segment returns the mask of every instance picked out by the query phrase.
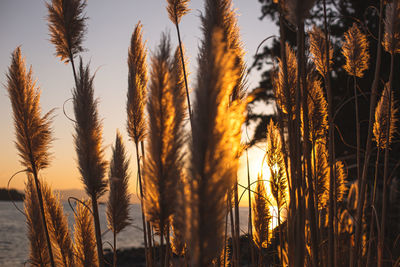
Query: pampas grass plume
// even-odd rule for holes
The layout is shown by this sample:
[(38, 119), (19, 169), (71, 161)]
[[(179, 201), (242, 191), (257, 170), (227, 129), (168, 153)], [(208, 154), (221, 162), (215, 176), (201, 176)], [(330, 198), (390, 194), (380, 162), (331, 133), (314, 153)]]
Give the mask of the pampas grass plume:
[(39, 203), (34, 182), (32, 175), (28, 175), (28, 180), (25, 187), (25, 198), (24, 203), (28, 233), (28, 237), (30, 246), (29, 261), (32, 266), (49, 266), (50, 262), (44, 229), (41, 217), (41, 212), (39, 207)]
[(32, 79), (32, 68), (27, 72), (25, 66), (25, 61), (22, 57), (20, 48), (19, 47), (14, 50), (12, 56), (12, 60), (7, 75), (7, 90), (12, 105), (14, 120), (16, 139), (15, 143), (21, 159), (21, 164), (31, 172), (37, 172), (42, 169), (48, 167), (49, 163), (49, 154), (48, 150), (52, 140), (51, 121), (52, 111), (49, 112), (42, 116), (40, 106), (40, 90)]
[(128, 82), (127, 105), (127, 130), (130, 137), (136, 144), (144, 140), (145, 132), (145, 122), (144, 111), (146, 100), (147, 73), (146, 56), (146, 51), (143, 40), (142, 26), (140, 22), (138, 22), (132, 35), (130, 47), (128, 53)]
[(169, 37), (164, 34), (161, 39), (160, 45), (152, 58), (152, 65), (149, 88), (148, 110), (149, 118), (148, 138), (146, 152), (147, 157), (144, 168), (144, 182), (146, 217), (163, 233), (164, 229), (168, 224), (176, 203), (176, 187), (179, 177), (179, 169), (176, 164), (180, 164), (177, 160), (180, 156), (180, 147), (176, 146), (175, 140), (181, 136), (175, 136), (175, 120), (176, 116), (173, 102), (173, 98), (170, 68), (170, 44)]
[(43, 197), (45, 202), (45, 208), (46, 212), (49, 231), (52, 242), (54, 248), (55, 262), (57, 266), (63, 266), (67, 267), (74, 266), (74, 257), (73, 244), (68, 225), (67, 217), (64, 214), (63, 208), (60, 202), (60, 197), (53, 194), (49, 185), (42, 180), (41, 186), (42, 186)]
[(400, 52), (400, 2), (396, 0), (386, 5), (385, 30), (383, 44), (384, 48), (387, 52), (392, 53), (392, 50), (395, 54)]
[[(279, 59), (279, 70), (276, 75), (272, 77), (273, 88), (275, 97), (277, 103), (284, 113), (289, 113), (289, 109), (293, 115), (295, 112), (295, 94), (297, 86), (297, 65), (296, 56), (294, 52), (291, 48), (287, 42), (286, 45), (287, 69), (287, 78), (288, 88), (284, 87), (285, 83), (285, 79), (283, 69), (283, 63), (281, 59)], [(286, 94), (288, 90), (289, 95)]]
[(79, 203), (76, 207), (76, 212), (74, 218), (75, 223), (74, 228), (75, 253), (76, 257), (76, 265), (80, 267), (98, 267), (98, 259), (96, 249), (96, 242), (95, 233), (92, 216), (89, 209), (86, 207), (90, 205), (90, 201), (84, 201), (85, 206)]
[(344, 66), (344, 68), (348, 74), (354, 76), (359, 77), (363, 77), (364, 71), (368, 69), (369, 58), (370, 56), (368, 51), (369, 45), (366, 35), (361, 32), (356, 23), (353, 23), (353, 26), (344, 34), (345, 40), (342, 47), (342, 53), (346, 59), (346, 63)]
[(74, 136), (76, 152), (77, 152), (79, 169), (81, 175), (81, 179), (84, 184), (86, 192), (97, 199), (107, 191), (107, 181), (105, 178), (106, 161), (104, 159), (104, 151), (102, 147), (102, 128), (101, 123), (98, 117), (97, 106), (97, 101), (94, 100), (94, 93), (93, 82), (94, 76), (90, 75), (89, 69), (88, 65), (84, 67), (81, 59), (80, 63), (77, 83), (77, 87), (73, 90), (73, 100), (76, 124), (75, 125), (76, 132)]
[(268, 200), (265, 187), (264, 182), (260, 176), (259, 176), (257, 181), (257, 185), (255, 190), (253, 204), (252, 203), (253, 211), (253, 239), (257, 247), (260, 249), (267, 247), (269, 238), (269, 227), (271, 219)]
[(183, 16), (187, 14), (190, 10), (188, 7), (189, 0), (167, 0), (168, 5), (167, 8), (168, 14), (171, 21), (175, 24), (179, 24), (182, 17)]
[[(327, 59), (325, 51), (326, 41), (324, 32), (319, 28), (314, 25), (312, 29), (309, 33), (310, 52), (311, 54), (317, 70), (323, 77), (327, 77), (328, 73), (327, 64)], [(333, 65), (333, 49), (331, 44), (329, 44), (329, 65)]]
[(199, 69), (196, 90), (196, 100), (193, 121), (193, 139), (191, 155), (192, 197), (192, 205), (190, 217), (190, 241), (191, 255), (194, 266), (208, 266), (218, 257), (223, 245), (224, 222), (226, 211), (226, 193), (232, 188), (235, 181), (238, 164), (237, 157), (240, 147), (241, 128), (245, 106), (238, 100), (230, 103), (230, 97), (236, 83), (240, 70), (235, 63), (235, 54), (226, 49), (226, 44), (223, 40), (223, 30), (217, 28), (214, 33), (211, 44), (205, 42), (199, 57)]
[(82, 0), (52, 0), (50, 3), (45, 2), (48, 9), (48, 26), (50, 31), (51, 41), (56, 46), (56, 56), (66, 63), (72, 60), (76, 55), (84, 50), (82, 46), (83, 39), (86, 31), (86, 27), (85, 23), (87, 18), (83, 13), (86, 6), (86, 1)]
[(390, 115), (391, 113), (389, 132), (389, 136), (387, 136), (387, 129), (389, 110), (389, 83), (386, 83), (380, 99), (375, 110), (375, 119), (373, 128), (373, 132), (377, 145), (381, 150), (391, 145), (395, 132), (396, 132), (397, 114), (398, 109), (395, 106), (396, 104), (394, 100), (394, 96), (392, 91), (391, 102), (392, 102), (390, 106), (391, 110)]
[(127, 159), (125, 146), (124, 146), (121, 134), (117, 130), (115, 145), (112, 150), (112, 158), (110, 162), (109, 181), (110, 191), (106, 214), (107, 214), (108, 228), (115, 234), (117, 234), (130, 224), (129, 211), (129, 204), (130, 196), (128, 192), (128, 184), (129, 176), (128, 172), (129, 164), (129, 160)]

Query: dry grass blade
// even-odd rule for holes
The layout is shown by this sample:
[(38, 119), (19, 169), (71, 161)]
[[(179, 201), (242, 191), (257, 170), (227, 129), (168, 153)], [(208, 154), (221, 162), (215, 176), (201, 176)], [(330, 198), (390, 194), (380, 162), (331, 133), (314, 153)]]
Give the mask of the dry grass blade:
[(329, 44), (329, 65), (327, 63), (327, 57), (325, 52), (326, 44), (325, 33), (319, 28), (314, 25), (312, 29), (309, 33), (310, 51), (317, 70), (323, 77), (327, 77), (328, 73), (328, 66), (329, 66), (333, 64), (333, 49), (331, 44)]
[(369, 51), (368, 53), (369, 44), (366, 35), (361, 32), (355, 22), (352, 27), (344, 34), (345, 38), (342, 48), (342, 53), (346, 59), (346, 63), (343, 68), (349, 73), (347, 74), (358, 77), (363, 77), (364, 71), (368, 69), (369, 57)]
[(81, 179), (85, 185), (85, 189), (89, 196), (93, 196), (97, 199), (107, 191), (107, 181), (105, 178), (106, 161), (104, 159), (104, 151), (102, 147), (102, 128), (101, 123), (98, 117), (97, 106), (97, 101), (94, 100), (94, 95), (93, 82), (94, 76), (90, 76), (89, 70), (89, 66), (84, 67), (81, 59), (80, 64), (77, 85), (73, 92), (73, 100), (76, 124), (75, 125), (76, 132), (74, 136), (76, 152), (77, 152), (79, 169), (81, 175)]
[(143, 141), (145, 134), (145, 124), (144, 109), (146, 101), (147, 72), (146, 57), (146, 51), (143, 40), (142, 27), (141, 23), (138, 22), (132, 35), (130, 47), (128, 53), (128, 82), (127, 105), (127, 128), (129, 136), (137, 143)]
[(145, 173), (145, 177), (144, 181), (146, 217), (163, 233), (164, 229), (169, 221), (174, 209), (176, 201), (176, 187), (179, 180), (179, 171), (182, 167), (182, 136), (177, 134), (176, 110), (175, 110), (171, 75), (170, 70), (170, 45), (169, 38), (163, 34), (159, 47), (152, 59), (152, 67), (150, 79), (148, 107), (149, 121), (149, 126), (146, 159), (144, 169)]
[(84, 9), (86, 6), (86, 1), (82, 0), (52, 0), (51, 3), (46, 3), (48, 10), (48, 26), (50, 31), (51, 41), (56, 47), (56, 55), (63, 61), (67, 63), (75, 57), (78, 53), (83, 51), (82, 43), (86, 30), (85, 22), (87, 18), (83, 13)]
[(39, 202), (37, 197), (36, 190), (33, 178), (31, 175), (28, 175), (28, 179), (27, 183), (25, 187), (25, 199), (24, 204), (27, 223), (28, 233), (28, 237), (30, 245), (29, 261), (32, 266), (50, 266), (50, 261), (48, 252), (47, 247), (46, 239), (43, 224), (41, 218), (41, 212), (39, 208)]
[[(74, 228), (75, 253), (76, 255), (76, 265), (80, 267), (98, 267), (98, 259), (96, 251), (96, 241), (93, 220), (89, 210), (84, 205), (78, 204), (76, 207), (76, 212), (74, 218), (75, 223)], [(90, 203), (87, 201), (83, 202), (88, 206)]]
[(394, 52), (395, 53), (400, 53), (400, 1), (394, 1), (386, 6), (385, 29), (383, 44), (385, 50), (390, 53)]
[(390, 115), (390, 119), (389, 136), (387, 136), (387, 128), (389, 112), (389, 97), (388, 93), (389, 89), (389, 85), (390, 84), (386, 83), (380, 99), (375, 110), (375, 120), (373, 130), (374, 137), (378, 147), (382, 149), (386, 148), (386, 146), (390, 146), (392, 142), (395, 132), (396, 132), (397, 114), (398, 109), (395, 106), (394, 96), (392, 91), (391, 103), (392, 102), (390, 106), (391, 110)]
[(54, 196), (49, 185), (43, 182), (41, 184), (42, 188), (43, 196), (45, 203), (48, 224), (49, 230), (53, 245), (55, 254), (55, 262), (57, 266), (64, 266), (66, 267), (75, 266), (74, 261), (73, 243), (71, 237), (68, 225), (67, 217), (64, 214), (63, 208), (58, 196)]
[(230, 96), (236, 84), (237, 78), (240, 73), (240, 69), (235, 63), (235, 54), (226, 49), (226, 45), (223, 41), (223, 32), (219, 28), (211, 39), (213, 41), (209, 46), (206, 42), (199, 57), (199, 68), (197, 84), (195, 93), (197, 101), (195, 105), (193, 121), (193, 141), (191, 154), (192, 198), (192, 205), (190, 217), (191, 256), (195, 266), (208, 266), (218, 257), (218, 253), (223, 245), (224, 222), (226, 211), (226, 194), (232, 187), (235, 181), (238, 164), (237, 157), (240, 147), (241, 128), (245, 106), (240, 100), (230, 102)]
[(186, 206), (186, 199), (187, 181), (182, 175), (178, 183), (177, 188), (177, 200), (176, 205), (172, 219), (172, 223), (171, 224), (173, 232), (171, 246), (173, 252), (177, 255), (181, 256), (185, 254), (186, 246), (186, 240), (185, 236), (186, 228), (186, 210), (185, 212)]
[(126, 151), (121, 134), (117, 131), (115, 145), (113, 149), (112, 159), (110, 163), (109, 180), (110, 189), (106, 215), (107, 213), (108, 228), (115, 234), (117, 234), (130, 224), (129, 211), (129, 204), (130, 196), (128, 192), (128, 187), (129, 173), (128, 175), (129, 162), (126, 155)]
[(256, 188), (254, 195), (253, 206), (252, 204), (253, 210), (253, 230), (254, 228), (253, 237), (254, 241), (258, 248), (261, 249), (267, 247), (269, 239), (269, 227), (271, 219), (265, 186), (263, 181), (259, 175)]
[(51, 119), (52, 111), (42, 116), (40, 106), (40, 90), (32, 79), (32, 70), (26, 71), (25, 65), (25, 61), (22, 57), (19, 46), (12, 54), (12, 61), (7, 74), (7, 89), (12, 106), (13, 111), (16, 139), (15, 143), (21, 158), (21, 164), (31, 172), (36, 172), (49, 166), (49, 154), (48, 150), (52, 141), (51, 132)]
[(190, 10), (188, 7), (189, 0), (167, 0), (168, 5), (167, 8), (168, 14), (171, 21), (175, 24), (179, 24), (182, 17), (183, 16), (187, 14)]
[[(283, 68), (283, 63), (281, 59), (279, 59), (279, 70), (277, 74), (272, 77), (273, 88), (276, 101), (280, 108), (284, 113), (289, 113), (289, 108), (292, 114), (295, 114), (296, 107), (295, 106), (295, 100), (297, 84), (297, 64), (295, 52), (290, 48), (289, 44), (286, 44), (287, 70), (287, 78), (288, 90), (284, 89), (285, 84), (285, 80)], [(286, 92), (290, 92), (288, 96)]]

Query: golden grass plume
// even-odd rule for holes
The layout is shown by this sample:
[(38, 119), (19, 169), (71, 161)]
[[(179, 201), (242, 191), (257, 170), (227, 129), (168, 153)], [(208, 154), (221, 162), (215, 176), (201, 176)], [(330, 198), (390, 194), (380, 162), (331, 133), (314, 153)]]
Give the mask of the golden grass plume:
[(324, 94), (320, 79), (319, 79), (314, 71), (310, 71), (307, 76), (308, 98), (308, 111), (309, 133), (309, 140), (313, 143), (320, 142), (322, 139), (324, 142), (328, 126), (328, 112), (327, 108), (328, 106)]
[(348, 74), (354, 76), (359, 77), (363, 77), (364, 71), (368, 69), (369, 59), (370, 56), (368, 51), (369, 45), (367, 38), (365, 34), (361, 32), (356, 23), (353, 23), (352, 27), (344, 34), (345, 40), (342, 47), (342, 53), (346, 59), (346, 63), (344, 66), (344, 68)]
[(269, 229), (271, 218), (269, 207), (270, 207), (267, 196), (265, 187), (264, 182), (259, 175), (257, 182), (252, 206), (253, 210), (253, 239), (256, 246), (260, 249), (267, 247), (269, 240)]
[(278, 208), (280, 209), (286, 201), (287, 181), (281, 141), (280, 131), (273, 121), (271, 120), (267, 127), (267, 144), (266, 161), (269, 168), (271, 174), (270, 179), (270, 183), (271, 191), (272, 195), (276, 202)]
[(66, 216), (64, 214), (63, 207), (60, 201), (60, 197), (53, 194), (49, 185), (42, 180), (41, 184), (45, 206), (47, 216), (46, 216), (48, 224), (49, 232), (52, 242), (53, 249), (55, 257), (55, 262), (57, 266), (63, 266), (67, 267), (74, 266), (74, 258), (73, 243), (68, 225), (68, 221)]
[(170, 20), (175, 24), (179, 24), (182, 17), (182, 16), (186, 15), (190, 10), (188, 7), (189, 0), (167, 0), (168, 6), (167, 4), (167, 9)]
[(346, 185), (347, 181), (347, 174), (345, 170), (344, 163), (341, 161), (337, 161), (335, 165), (335, 169), (336, 195), (335, 195), (337, 203), (338, 202), (340, 202), (344, 200), (344, 194), (346, 193), (347, 189)]
[(235, 64), (236, 55), (226, 48), (226, 44), (223, 40), (223, 31), (217, 28), (213, 36), (211, 45), (206, 44), (199, 56), (199, 67), (196, 90), (196, 101), (193, 115), (193, 142), (191, 148), (191, 172), (192, 204), (189, 227), (191, 256), (194, 266), (208, 266), (218, 257), (218, 253), (223, 245), (224, 222), (226, 211), (226, 194), (235, 182), (238, 165), (238, 155), (240, 148), (241, 127), (244, 117), (245, 106), (241, 100), (231, 101), (230, 97), (240, 74), (240, 66)]
[(128, 81), (127, 104), (127, 130), (130, 137), (136, 144), (144, 140), (145, 132), (145, 123), (144, 110), (146, 102), (146, 88), (148, 79), (147, 74), (146, 56), (147, 52), (143, 40), (142, 26), (140, 22), (138, 22), (132, 35), (130, 47), (128, 51)]
[(75, 225), (74, 226), (74, 235), (75, 247), (74, 247), (76, 258), (76, 265), (80, 267), (98, 267), (98, 260), (96, 248), (96, 242), (95, 233), (92, 216), (88, 207), (91, 203), (88, 201), (82, 201), (86, 205), (78, 204), (76, 207), (76, 212), (74, 216)]
[[(326, 41), (324, 32), (321, 29), (314, 25), (312, 29), (309, 33), (310, 52), (315, 65), (317, 70), (323, 77), (327, 77), (328, 73), (327, 57), (325, 51)], [(333, 64), (333, 49), (331, 44), (329, 44), (329, 66)]]
[(36, 172), (49, 166), (49, 154), (48, 150), (50, 146), (52, 139), (51, 121), (52, 111), (49, 112), (42, 116), (40, 105), (40, 90), (32, 79), (32, 68), (27, 72), (25, 65), (25, 61), (22, 57), (21, 50), (18, 46), (12, 54), (11, 66), (8, 68), (7, 79), (7, 90), (12, 105), (16, 139), (15, 143), (21, 159), (21, 164), (31, 172)]
[(109, 194), (109, 198), (107, 204), (107, 212), (106, 210), (108, 227), (114, 234), (117, 234), (130, 224), (129, 211), (129, 204), (130, 196), (128, 192), (128, 187), (129, 175), (128, 171), (129, 165), (129, 161), (127, 158), (125, 146), (124, 146), (121, 134), (117, 130), (115, 145), (112, 149), (112, 158), (110, 162), (109, 179), (109, 185), (110, 189)]
[(273, 76), (272, 79), (273, 88), (276, 102), (282, 111), (287, 114), (288, 114), (290, 110), (293, 115), (296, 109), (295, 104), (295, 99), (297, 84), (297, 65), (296, 56), (294, 52), (291, 48), (287, 42), (286, 45), (287, 69), (287, 76), (288, 88), (285, 88), (285, 79), (283, 69), (283, 63), (281, 59), (279, 59), (279, 69), (276, 75)]
[(320, 210), (325, 207), (326, 207), (329, 196), (328, 195), (329, 183), (328, 176), (329, 178), (328, 157), (328, 153), (325, 142), (319, 142), (314, 145), (311, 158), (312, 162), (312, 172), (314, 184), (314, 191), (317, 195), (318, 209)]
[(28, 237), (30, 246), (29, 261), (32, 266), (50, 266), (50, 260), (48, 252), (45, 234), (41, 216), (41, 212), (39, 207), (39, 203), (34, 182), (33, 177), (28, 173), (28, 179), (25, 188), (25, 195), (24, 206), (26, 217)]
[(390, 53), (394, 52), (395, 53), (400, 53), (400, 2), (396, 0), (386, 5), (385, 30), (383, 44), (385, 50)]
[(83, 66), (82, 59), (80, 61), (77, 84), (73, 91), (73, 101), (75, 117), (76, 122), (75, 127), (76, 133), (74, 134), (75, 148), (77, 153), (79, 169), (81, 175), (81, 179), (84, 184), (86, 192), (91, 196), (97, 198), (104, 194), (107, 189), (107, 181), (105, 177), (106, 162), (104, 159), (104, 151), (102, 147), (102, 126), (98, 117), (97, 102), (94, 98), (94, 93), (93, 82), (94, 76), (90, 76), (89, 65)]
[(86, 31), (86, 27), (85, 23), (87, 18), (83, 12), (86, 6), (86, 1), (82, 0), (51, 0), (51, 3), (45, 2), (48, 10), (48, 26), (50, 31), (51, 41), (56, 46), (56, 56), (66, 63), (73, 59), (76, 55), (84, 50), (82, 46), (83, 39)]
[(177, 134), (180, 130), (177, 125), (170, 68), (171, 68), (170, 47), (169, 37), (163, 34), (157, 50), (152, 58), (152, 66), (150, 78), (148, 103), (149, 125), (147, 138), (146, 159), (144, 170), (144, 183), (146, 216), (159, 230), (162, 233), (169, 222), (170, 218), (173, 213), (176, 201), (176, 187), (179, 180), (179, 170), (183, 167), (182, 154), (182, 136)]
[(242, 99), (245, 97), (246, 80), (246, 67), (244, 59), (244, 52), (243, 45), (241, 40), (239, 27), (237, 24), (237, 16), (231, 0), (205, 0), (205, 15), (201, 17), (202, 23), (202, 28), (204, 35), (204, 37), (200, 53), (201, 54), (211, 45), (212, 41), (213, 32), (216, 27), (222, 28), (223, 40), (226, 44), (226, 49), (230, 49), (235, 56), (235, 62), (239, 69), (240, 70), (235, 82), (235, 86), (231, 94), (231, 100)]
[(396, 131), (397, 115), (398, 109), (395, 107), (396, 105), (393, 92), (392, 91), (390, 110), (391, 108), (390, 115), (390, 119), (389, 136), (387, 136), (387, 128), (389, 113), (389, 83), (386, 83), (380, 99), (375, 110), (375, 119), (373, 129), (374, 138), (379, 148), (382, 149), (386, 148), (386, 146), (390, 146), (393, 140)]

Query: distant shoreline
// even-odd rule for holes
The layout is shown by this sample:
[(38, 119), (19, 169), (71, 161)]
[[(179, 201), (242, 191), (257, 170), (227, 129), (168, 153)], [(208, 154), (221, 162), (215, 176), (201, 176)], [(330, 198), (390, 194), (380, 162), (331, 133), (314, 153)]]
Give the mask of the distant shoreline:
[(25, 197), (25, 195), (17, 190), (16, 189), (12, 189), (0, 188), (0, 201), (23, 201)]

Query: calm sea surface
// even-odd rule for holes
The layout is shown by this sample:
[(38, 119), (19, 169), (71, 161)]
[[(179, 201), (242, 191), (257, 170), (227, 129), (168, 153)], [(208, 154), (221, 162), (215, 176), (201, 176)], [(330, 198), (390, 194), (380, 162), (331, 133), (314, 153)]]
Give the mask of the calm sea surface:
[[(13, 206), (12, 202), (6, 202), (0, 201), (0, 266), (5, 266), (9, 267), (18, 266), (24, 266), (28, 258), (29, 250), (29, 243), (26, 234), (26, 225), (24, 216)], [(124, 231), (117, 236), (118, 239), (117, 244), (118, 248), (139, 247), (143, 247), (143, 235), (141, 231), (141, 220), (140, 205), (132, 204), (130, 207), (130, 213), (133, 220), (131, 225), (127, 227)], [(247, 233), (247, 224), (248, 208), (240, 208), (240, 214), (241, 234)], [(100, 205), (99, 208), (101, 228), (104, 233), (107, 229), (107, 225), (105, 212), (106, 210), (106, 205)], [(64, 211), (68, 217), (70, 229), (73, 229), (73, 212), (67, 203), (64, 203)], [(112, 232), (106, 232), (103, 236), (104, 248), (111, 248), (106, 242), (112, 243)], [(16, 205), (23, 211), (23, 202), (16, 202)]]

